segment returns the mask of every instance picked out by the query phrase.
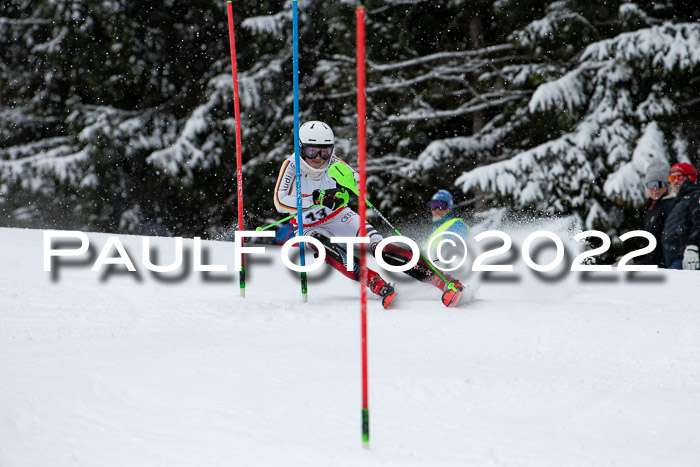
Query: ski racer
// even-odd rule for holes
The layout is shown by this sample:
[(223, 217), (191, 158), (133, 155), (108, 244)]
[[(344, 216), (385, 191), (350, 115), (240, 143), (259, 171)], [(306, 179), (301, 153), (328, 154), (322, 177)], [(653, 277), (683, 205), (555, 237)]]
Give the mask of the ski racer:
[[(328, 124), (318, 121), (309, 121), (300, 126), (299, 133), (301, 187), (303, 234), (318, 239), (326, 248), (326, 262), (352, 280), (359, 281), (359, 261), (355, 261), (353, 271), (347, 271), (347, 251), (344, 245), (330, 242), (331, 237), (355, 237), (359, 235), (360, 217), (347, 204), (350, 195), (344, 187), (340, 187), (328, 173), (329, 167), (335, 163), (346, 164), (334, 154), (335, 134)], [(442, 290), (442, 301), (445, 306), (457, 306), (465, 287), (458, 281), (443, 273), (444, 281), (425, 260), (421, 259), (417, 264), (404, 273), (420, 281), (429, 283)], [(275, 206), (279, 213), (289, 214), (297, 211), (296, 173), (295, 158), (293, 153), (283, 162), (276, 185), (274, 196)], [(375, 294), (381, 297), (383, 307), (387, 309), (397, 296), (395, 289), (376, 272), (368, 268), (368, 282), (366, 286)], [(382, 250), (382, 260), (393, 266), (403, 266), (412, 259), (412, 252), (390, 243)], [(367, 222), (366, 231), (370, 240), (368, 251), (376, 256), (376, 247), (383, 237)], [(360, 175), (351, 169), (357, 182)], [(312, 244), (307, 244), (310, 248), (315, 249)], [(453, 283), (452, 289), (447, 281)]]

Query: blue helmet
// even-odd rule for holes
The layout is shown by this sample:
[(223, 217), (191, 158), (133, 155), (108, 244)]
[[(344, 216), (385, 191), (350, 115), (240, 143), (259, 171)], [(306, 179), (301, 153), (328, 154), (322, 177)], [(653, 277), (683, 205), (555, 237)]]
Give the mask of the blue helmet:
[(454, 204), (453, 197), (449, 191), (442, 189), (435, 193), (431, 199), (431, 209), (434, 202), (442, 202), (446, 203), (449, 210), (452, 211)]

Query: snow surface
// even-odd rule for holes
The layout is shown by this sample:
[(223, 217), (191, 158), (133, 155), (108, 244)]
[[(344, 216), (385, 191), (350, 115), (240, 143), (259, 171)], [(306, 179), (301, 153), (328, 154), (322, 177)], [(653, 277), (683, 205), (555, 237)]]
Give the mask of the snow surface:
[[(414, 282), (398, 281), (399, 307), (385, 311), (373, 296), (368, 304), (371, 442), (368, 451), (361, 444), (361, 392), (359, 288), (336, 272), (310, 275), (309, 303), (301, 304), (298, 277), (282, 266), (278, 248), (268, 246), (267, 255), (248, 262), (247, 298), (240, 298), (237, 274), (190, 272), (166, 280), (166, 274), (154, 275), (142, 265), (140, 237), (119, 236), (139, 273), (128, 273), (120, 266), (109, 274), (89, 270), (108, 235), (90, 234), (93, 256), (73, 259), (83, 263), (43, 272), (43, 232), (34, 230), (0, 229), (0, 288), (0, 466), (280, 466), (454, 466), (700, 466), (700, 311), (692, 305), (700, 274), (680, 270), (628, 276), (604, 273), (587, 278), (570, 272), (550, 281), (537, 278), (516, 261), (516, 272), (482, 279), (475, 301), (454, 310), (442, 307), (437, 289)], [(233, 246), (225, 242), (203, 242), (205, 264), (233, 264)], [(168, 264), (174, 256), (174, 239), (151, 238), (158, 264)], [(185, 271), (191, 271), (193, 242), (185, 239)]]

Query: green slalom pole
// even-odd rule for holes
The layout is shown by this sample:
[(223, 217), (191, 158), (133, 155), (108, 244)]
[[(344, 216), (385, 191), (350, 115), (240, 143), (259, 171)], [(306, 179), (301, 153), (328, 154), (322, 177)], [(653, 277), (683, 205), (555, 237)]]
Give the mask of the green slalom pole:
[[(358, 191), (352, 170), (348, 167), (340, 162), (336, 162), (329, 168), (328, 172), (329, 176), (335, 180), (338, 184), (351, 191), (356, 195), (359, 196), (359, 191)], [(447, 284), (449, 289), (456, 290), (454, 283), (448, 281), (440, 271), (429, 261), (421, 254), (420, 258), (424, 260), (427, 265)], [(399, 236), (404, 236), (393, 226), (389, 220), (385, 218), (377, 208), (373, 206), (371, 202), (367, 199), (365, 199), (365, 203), (374, 210), (377, 215)]]

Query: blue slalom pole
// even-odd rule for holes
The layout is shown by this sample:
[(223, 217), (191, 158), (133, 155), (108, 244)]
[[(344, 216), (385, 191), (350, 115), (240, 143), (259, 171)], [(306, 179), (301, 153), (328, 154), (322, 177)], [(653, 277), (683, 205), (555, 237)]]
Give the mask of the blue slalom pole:
[[(300, 159), (299, 136), (299, 95), (298, 90), (299, 86), (298, 73), (298, 13), (297, 0), (293, 0), (292, 4), (293, 8), (293, 83), (294, 105), (294, 141), (295, 155), (296, 177), (297, 209), (297, 214), (298, 236), (303, 236), (303, 224), (302, 209)], [(308, 301), (307, 290), (307, 276), (306, 272), (301, 272), (301, 279), (302, 299), (303, 303)], [(305, 267), (304, 243), (299, 243), (300, 253), (300, 263), (301, 267)]]

